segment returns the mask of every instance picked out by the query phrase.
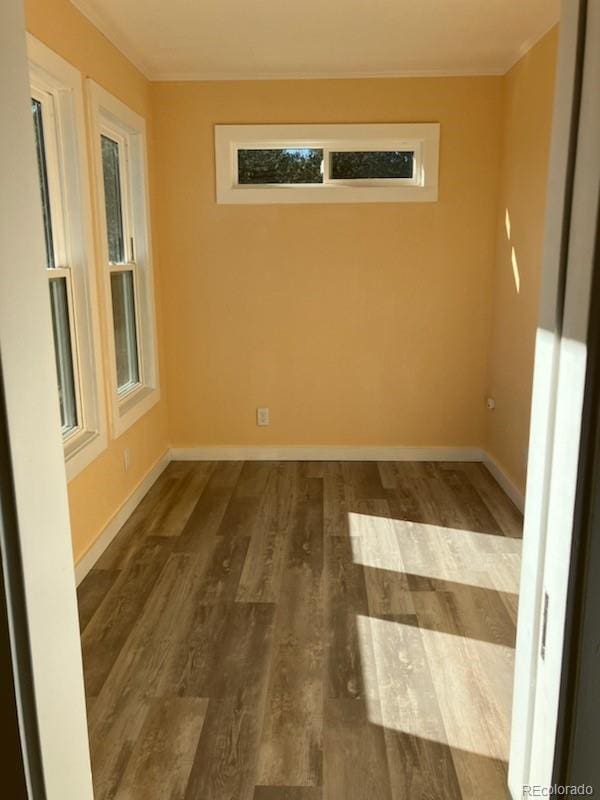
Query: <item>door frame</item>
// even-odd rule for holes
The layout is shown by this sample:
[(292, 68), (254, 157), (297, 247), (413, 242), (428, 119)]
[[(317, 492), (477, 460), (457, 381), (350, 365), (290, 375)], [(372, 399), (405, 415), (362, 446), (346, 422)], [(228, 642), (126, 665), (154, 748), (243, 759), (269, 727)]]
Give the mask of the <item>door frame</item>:
[[(34, 701), (28, 661), (29, 651), (24, 618), (24, 594), (22, 590), (22, 571), (19, 564), (18, 549), (18, 537), (6, 414), (5, 409), (1, 362), (0, 364), (0, 674), (5, 677), (0, 684), (0, 728), (3, 734), (3, 784), (7, 792), (17, 800), (26, 800), (31, 795), (43, 797), (43, 784), (41, 780), (41, 759), (39, 749), (39, 738), (35, 716), (32, 712)], [(22, 709), (21, 715), (27, 715), (29, 734), (25, 740), (21, 735), (19, 705)], [(19, 691), (17, 695), (17, 676), (20, 676)], [(15, 624), (15, 616), (20, 620), (20, 624)], [(18, 663), (18, 673), (14, 670)], [(9, 612), (9, 596), (11, 605)]]
[(566, 604), (579, 469), (584, 399), (586, 390), (588, 330), (600, 181), (600, 156), (596, 144), (600, 136), (600, 122), (598, 58), (595, 45), (600, 36), (600, 0), (563, 0), (549, 176), (539, 321), (536, 346), (517, 641), (509, 774), (509, 787), (513, 798), (523, 798), (525, 785), (551, 786), (559, 719), (558, 711), (563, 659)]
[(597, 757), (598, 723), (600, 716), (600, 692), (597, 678), (600, 668), (600, 458), (600, 218), (596, 233), (595, 261), (591, 301), (587, 372), (578, 481), (566, 615), (565, 634), (553, 783), (569, 785), (594, 785), (600, 788), (600, 762)]
[(0, 352), (4, 390), (6, 468), (2, 470), (2, 564), (16, 708), (28, 795), (36, 800), (92, 800), (93, 796), (66, 477), (60, 426), (55, 363), (45, 263), (42, 215), (31, 114), (23, 0), (4, 0), (0, 5), (0, 107), (2, 111), (0, 166), (3, 184), (0, 196)]
[[(6, 600), (19, 727), (30, 796), (55, 800), (89, 800), (93, 798), (65, 473), (60, 427), (46, 276), (44, 272), (42, 220), (30, 114), (23, 0), (4, 0), (0, 7), (0, 102), (3, 112), (1, 163), (4, 185), (0, 200), (0, 351), (4, 378), (6, 417), (22, 583), (24, 621), (31, 674), (32, 715), (27, 710), (27, 688), (19, 671), (17, 635), (19, 622), (15, 597), (7, 590)], [(521, 797), (523, 783), (550, 784), (555, 751), (569, 561), (574, 512), (585, 375), (585, 348), (592, 265), (575, 243), (589, 235), (589, 213), (581, 197), (592, 191), (596, 174), (589, 164), (590, 132), (595, 135), (591, 92), (585, 88), (592, 34), (600, 41), (600, 0), (563, 0), (539, 327), (537, 336), (517, 651), (509, 784), (514, 797)], [(545, 593), (550, 597), (545, 658), (539, 655)], [(16, 564), (5, 558), (2, 566), (13, 572)], [(36, 769), (44, 789), (35, 789)]]

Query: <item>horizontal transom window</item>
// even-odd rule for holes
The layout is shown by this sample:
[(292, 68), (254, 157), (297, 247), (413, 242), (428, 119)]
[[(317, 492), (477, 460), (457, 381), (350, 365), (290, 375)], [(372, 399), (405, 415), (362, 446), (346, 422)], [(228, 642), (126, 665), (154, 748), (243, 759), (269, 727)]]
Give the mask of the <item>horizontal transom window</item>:
[(435, 123), (421, 124), (293, 125), (217, 125), (215, 129), (217, 203), (397, 202), (437, 200), (439, 133), (439, 125)]

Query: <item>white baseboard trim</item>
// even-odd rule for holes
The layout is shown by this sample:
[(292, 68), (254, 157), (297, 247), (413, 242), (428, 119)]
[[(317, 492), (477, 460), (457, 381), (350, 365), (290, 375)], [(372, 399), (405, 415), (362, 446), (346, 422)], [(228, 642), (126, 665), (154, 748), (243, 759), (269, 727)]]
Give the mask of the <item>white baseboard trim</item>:
[(482, 454), (482, 460), (484, 465), (506, 494), (522, 513), (524, 512), (525, 500), (525, 496), (508, 476), (504, 470), (493, 457), (484, 451)]
[(130, 495), (110, 521), (104, 528), (91, 546), (79, 560), (75, 567), (76, 584), (79, 585), (104, 552), (152, 486), (171, 461), (170, 451), (166, 451), (150, 470)]
[(160, 475), (171, 461), (240, 460), (359, 461), (437, 461), (482, 462), (500, 486), (520, 510), (524, 510), (524, 496), (493, 457), (480, 448), (465, 447), (341, 446), (204, 446), (188, 448), (174, 448), (164, 454), (149, 471), (75, 566), (76, 582), (78, 586), (104, 552)]
[(482, 461), (485, 455), (479, 447), (414, 447), (392, 446), (225, 446), (205, 446), (186, 448), (172, 448), (171, 459), (182, 461), (197, 461), (258, 460), (341, 461)]

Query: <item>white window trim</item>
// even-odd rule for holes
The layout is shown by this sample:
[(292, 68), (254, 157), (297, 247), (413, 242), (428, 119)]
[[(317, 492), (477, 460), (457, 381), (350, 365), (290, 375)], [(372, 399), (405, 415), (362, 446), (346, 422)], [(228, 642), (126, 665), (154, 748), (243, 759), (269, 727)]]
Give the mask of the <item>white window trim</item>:
[[(101, 264), (107, 339), (110, 343), (108, 356), (110, 379), (110, 404), (112, 434), (116, 439), (151, 409), (160, 399), (153, 269), (150, 233), (150, 213), (145, 120), (91, 79), (87, 79), (89, 105), (91, 146), (97, 195), (97, 218), (100, 241)], [(134, 280), (136, 295), (136, 319), (138, 338), (140, 381), (130, 392), (118, 393), (117, 374), (110, 274), (121, 267), (109, 265), (109, 261), (101, 147), (101, 134), (103, 130), (113, 130), (127, 140), (128, 164), (130, 184), (127, 188), (132, 210), (131, 218), (125, 217), (125, 234), (133, 235), (135, 242)], [(123, 269), (131, 269), (132, 265), (125, 264)], [(124, 247), (130, 247), (127, 240)]]
[(107, 446), (107, 428), (103, 394), (103, 376), (92, 229), (92, 218), (88, 170), (82, 78), (79, 71), (28, 33), (27, 40), (31, 87), (35, 94), (46, 92), (52, 95), (56, 127), (47, 133), (52, 141), (48, 167), (60, 186), (60, 209), (51, 209), (62, 221), (54, 233), (58, 252), (64, 255), (66, 270), (57, 269), (55, 277), (67, 277), (67, 289), (71, 296), (71, 331), (79, 426), (63, 438), (67, 479), (71, 480), (100, 455)]
[[(326, 203), (401, 202), (435, 202), (438, 198), (438, 176), (440, 127), (439, 123), (405, 124), (387, 124), (283, 125), (215, 125), (216, 188), (217, 204)], [(324, 184), (243, 185), (238, 184), (237, 157), (238, 149), (285, 148), (319, 148), (324, 150)], [(416, 154), (416, 173), (413, 179), (357, 180), (333, 180), (328, 177), (329, 150), (398, 150), (413, 149)]]

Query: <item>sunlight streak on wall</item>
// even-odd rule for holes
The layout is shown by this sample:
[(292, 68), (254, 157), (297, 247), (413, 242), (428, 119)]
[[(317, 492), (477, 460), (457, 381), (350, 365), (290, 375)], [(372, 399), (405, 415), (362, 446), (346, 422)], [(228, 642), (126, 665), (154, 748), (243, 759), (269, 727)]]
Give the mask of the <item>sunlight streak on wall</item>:
[(515, 249), (516, 248), (512, 247), (511, 252), (511, 261), (515, 286), (517, 294), (521, 293), (520, 292), (520, 283), (521, 285), (520, 277), (520, 273), (517, 259)]

